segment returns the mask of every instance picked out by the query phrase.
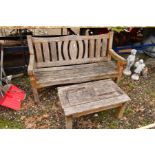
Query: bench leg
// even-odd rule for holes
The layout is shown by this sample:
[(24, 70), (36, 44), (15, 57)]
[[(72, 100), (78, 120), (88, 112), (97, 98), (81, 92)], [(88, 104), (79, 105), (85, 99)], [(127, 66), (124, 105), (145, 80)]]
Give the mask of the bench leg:
[(118, 84), (121, 78), (119, 75), (116, 79), (116, 83)]
[(38, 91), (36, 88), (32, 88), (33, 93), (34, 97), (35, 104), (36, 103), (40, 103)]
[(120, 77), (116, 77), (112, 78), (113, 81), (118, 84), (120, 80)]
[(118, 119), (122, 118), (124, 111), (126, 107), (126, 106), (125, 102), (120, 108), (119, 106), (119, 110), (117, 114), (117, 118), (120, 118)]
[(65, 117), (66, 121), (66, 129), (72, 129), (72, 117)]
[(119, 76), (112, 78), (113, 81), (118, 84), (121, 78), (122, 77)]
[(123, 71), (124, 64), (123, 63), (118, 61), (117, 64), (118, 77), (117, 78), (117, 84), (119, 82), (122, 75)]

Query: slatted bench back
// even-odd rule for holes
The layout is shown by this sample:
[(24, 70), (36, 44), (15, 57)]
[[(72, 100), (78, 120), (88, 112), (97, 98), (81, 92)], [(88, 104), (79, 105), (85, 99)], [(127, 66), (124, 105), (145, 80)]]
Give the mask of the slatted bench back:
[(49, 37), (45, 38), (41, 37), (34, 37), (28, 36), (28, 41), (30, 53), (35, 55), (36, 67), (39, 68), (45, 67), (60, 66), (77, 64), (88, 63), (103, 61), (104, 59), (107, 55), (107, 49), (111, 46), (109, 42), (113, 41), (112, 40), (111, 33), (107, 33), (107, 34), (91, 36), (79, 36), (75, 35), (58, 37)]

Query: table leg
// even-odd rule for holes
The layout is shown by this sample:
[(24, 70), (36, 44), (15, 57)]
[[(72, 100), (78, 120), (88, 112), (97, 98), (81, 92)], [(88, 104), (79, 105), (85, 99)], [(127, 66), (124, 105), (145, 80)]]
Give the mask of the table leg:
[(117, 118), (120, 118), (118, 119), (122, 118), (124, 111), (126, 107), (126, 103), (125, 103), (120, 107), (119, 108), (119, 112), (118, 110)]
[(65, 117), (66, 123), (66, 129), (72, 129), (72, 117), (70, 115), (69, 117)]

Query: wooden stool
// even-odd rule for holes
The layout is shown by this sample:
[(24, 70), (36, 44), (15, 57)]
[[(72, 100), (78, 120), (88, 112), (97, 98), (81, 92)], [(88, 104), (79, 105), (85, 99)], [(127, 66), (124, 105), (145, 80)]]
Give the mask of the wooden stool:
[(76, 117), (80, 117), (80, 116), (98, 112), (105, 110), (114, 108), (118, 108), (118, 112), (117, 117), (120, 118), (122, 117), (125, 107), (125, 102), (130, 101), (130, 98), (118, 87), (116, 83), (109, 79), (105, 80), (103, 80), (85, 83), (68, 86), (60, 87), (58, 87), (58, 93), (61, 105), (64, 111), (66, 119), (66, 128), (72, 128), (72, 119)]

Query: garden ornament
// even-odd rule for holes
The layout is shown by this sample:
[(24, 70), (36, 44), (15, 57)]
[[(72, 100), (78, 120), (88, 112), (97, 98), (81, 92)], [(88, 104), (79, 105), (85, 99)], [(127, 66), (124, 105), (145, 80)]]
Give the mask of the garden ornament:
[(135, 63), (135, 67), (136, 67), (134, 71), (134, 74), (130, 77), (134, 80), (139, 80), (139, 76), (144, 68), (145, 68), (145, 65), (143, 59), (140, 59), (139, 61)]
[(131, 52), (132, 53), (128, 56), (127, 60), (127, 64), (126, 67), (123, 71), (123, 74), (129, 76), (131, 75), (131, 70), (130, 70), (133, 65), (135, 61), (135, 58), (137, 51), (136, 49), (132, 49)]

